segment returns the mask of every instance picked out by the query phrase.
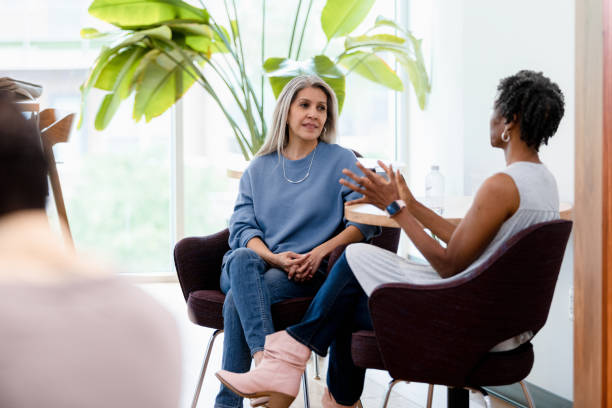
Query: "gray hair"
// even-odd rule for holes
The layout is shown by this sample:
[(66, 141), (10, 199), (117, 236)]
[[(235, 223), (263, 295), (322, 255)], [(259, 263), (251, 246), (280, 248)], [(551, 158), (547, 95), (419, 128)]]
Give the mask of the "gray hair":
[(337, 109), (338, 105), (336, 95), (330, 86), (317, 76), (313, 75), (302, 75), (294, 78), (284, 87), (279, 96), (277, 102), (273, 115), (272, 125), (269, 130), (266, 137), (266, 141), (256, 154), (256, 157), (265, 155), (274, 152), (282, 153), (288, 142), (287, 119), (291, 104), (295, 99), (300, 90), (311, 87), (320, 89), (327, 95), (327, 118), (320, 136), (318, 140), (328, 143), (335, 143), (337, 120), (338, 116)]

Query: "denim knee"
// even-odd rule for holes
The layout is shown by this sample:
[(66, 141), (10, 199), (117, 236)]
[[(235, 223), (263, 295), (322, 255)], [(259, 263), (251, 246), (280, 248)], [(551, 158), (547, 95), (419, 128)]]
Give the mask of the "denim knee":
[(231, 280), (235, 278), (236, 274), (243, 276), (244, 273), (253, 272), (260, 274), (267, 268), (265, 261), (254, 251), (248, 248), (238, 248), (225, 254), (222, 264), (222, 271), (220, 281), (220, 287), (222, 292), (227, 293), (232, 286)]
[(238, 248), (231, 251), (227, 254), (224, 260), (224, 266), (228, 268), (232, 267), (235, 262), (237, 262), (241, 265), (247, 264), (248, 262), (261, 260), (260, 256), (256, 252), (251, 249), (245, 247), (243, 248)]

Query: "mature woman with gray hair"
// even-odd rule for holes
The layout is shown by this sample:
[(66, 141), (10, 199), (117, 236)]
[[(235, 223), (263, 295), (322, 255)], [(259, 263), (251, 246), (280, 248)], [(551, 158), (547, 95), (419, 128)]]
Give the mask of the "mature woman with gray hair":
[[(343, 217), (345, 202), (359, 198), (359, 194), (337, 183), (345, 167), (358, 172), (355, 155), (349, 150), (334, 144), (337, 119), (337, 101), (333, 90), (317, 76), (299, 76), (290, 81), (281, 92), (274, 112), (272, 125), (266, 141), (241, 178), (238, 195), (230, 222), (229, 250), (222, 261), (221, 289), (226, 295), (224, 307), (224, 347), (222, 365), (224, 369), (234, 372), (245, 372), (249, 370), (252, 357), (257, 365), (263, 356), (265, 336), (274, 332), (270, 305), (290, 298), (314, 295), (324, 280), (325, 258), (336, 246), (371, 238), (378, 231), (375, 227), (346, 222)], [(222, 385), (214, 407), (234, 408), (242, 406), (242, 398)]]

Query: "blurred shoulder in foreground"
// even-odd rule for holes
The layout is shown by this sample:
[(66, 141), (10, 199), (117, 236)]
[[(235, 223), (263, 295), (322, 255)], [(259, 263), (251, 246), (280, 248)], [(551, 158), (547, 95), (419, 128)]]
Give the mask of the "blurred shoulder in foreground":
[(45, 211), (47, 195), (47, 168), (37, 131), (8, 99), (0, 95), (0, 334), (0, 407), (7, 407), (159, 407), (178, 407), (180, 396), (181, 370), (181, 351), (177, 327), (170, 313), (143, 291), (119, 279), (107, 269), (79, 256), (51, 230)]

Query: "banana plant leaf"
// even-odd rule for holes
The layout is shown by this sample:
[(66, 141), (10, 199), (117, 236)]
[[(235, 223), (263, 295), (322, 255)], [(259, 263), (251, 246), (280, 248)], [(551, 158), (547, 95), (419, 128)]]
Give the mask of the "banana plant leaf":
[(286, 84), (292, 79), (300, 75), (316, 75), (323, 79), (334, 91), (338, 100), (338, 111), (341, 112), (346, 94), (345, 87), (345, 77), (341, 70), (326, 55), (318, 55), (304, 61), (297, 61), (286, 58), (268, 58), (265, 62), (263, 67), (268, 75), (269, 81), (275, 96), (277, 99)]
[[(212, 32), (212, 36), (196, 35), (186, 35), (185, 40), (185, 44), (195, 51), (201, 52), (207, 55), (208, 59), (213, 53), (228, 53), (229, 51), (225, 43), (217, 32)], [(220, 26), (219, 27), (226, 39), (230, 39), (227, 29)]]
[[(355, 48), (372, 47), (396, 47), (401, 50), (405, 48), (404, 44), (406, 43), (406, 39), (390, 34), (378, 34), (369, 36), (367, 35), (352, 37), (346, 37), (345, 42), (345, 49), (348, 51)], [(406, 53), (410, 50), (406, 49)]]
[(208, 23), (209, 15), (207, 11), (190, 5), (180, 0), (94, 0), (88, 10), (91, 15), (119, 27), (123, 29), (132, 29), (141, 28), (158, 24), (166, 21), (178, 19), (189, 19), (197, 22)]
[(131, 91), (132, 79), (141, 59), (146, 52), (145, 48), (134, 46), (121, 52), (114, 57), (106, 64), (96, 82), (96, 88), (111, 90), (104, 98), (98, 110), (95, 121), (95, 126), (97, 130), (101, 130), (107, 127), (120, 104), (122, 100), (128, 97)]
[(404, 34), (406, 34), (406, 30), (394, 21), (383, 16), (379, 16), (376, 18), (374, 28), (382, 27), (386, 26), (395, 29)]
[(369, 53), (361, 51), (356, 51), (345, 55), (340, 59), (340, 64), (347, 68), (349, 72), (353, 71), (367, 79), (391, 89), (398, 91), (403, 91), (404, 87), (401, 80), (382, 58), (373, 53)]
[(321, 25), (326, 36), (329, 41), (334, 38), (341, 37), (349, 34), (365, 19), (376, 0), (328, 0), (321, 14)]
[(196, 75), (184, 60), (183, 53), (171, 51), (169, 56), (163, 53), (156, 54), (148, 58), (144, 58), (139, 69), (139, 75), (136, 79), (133, 118), (138, 122), (144, 114), (147, 123), (153, 118), (162, 114), (174, 104), (194, 83)]

